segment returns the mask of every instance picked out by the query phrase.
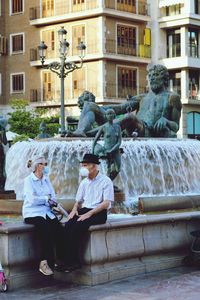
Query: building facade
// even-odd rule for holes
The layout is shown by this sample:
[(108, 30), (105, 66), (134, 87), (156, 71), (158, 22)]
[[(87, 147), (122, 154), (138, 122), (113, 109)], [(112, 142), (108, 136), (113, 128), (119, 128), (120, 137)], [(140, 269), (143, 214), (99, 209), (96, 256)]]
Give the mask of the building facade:
[(159, 63), (164, 65), (168, 68), (170, 76), (170, 89), (180, 94), (183, 106), (180, 128), (180, 136), (187, 137), (200, 137), (200, 62), (200, 49), (199, 45), (200, 41), (200, 0), (158, 0), (156, 4), (157, 7), (151, 7), (151, 19), (152, 41), (152, 63)]
[(58, 112), (60, 105), (60, 79), (56, 74), (42, 67), (37, 48), (41, 40), (45, 41), (48, 47), (47, 51), (46, 64), (59, 59), (59, 50), (58, 31), (63, 25), (67, 32), (67, 40), (70, 44), (68, 56), (69, 61), (77, 61), (78, 57), (77, 46), (81, 40), (87, 45), (83, 68), (70, 73), (65, 80), (65, 101), (66, 115), (80, 115), (77, 106), (77, 98), (84, 90), (88, 90), (96, 96), (96, 100), (99, 104), (118, 103), (126, 101), (127, 95), (134, 95), (145, 91), (147, 87), (147, 66), (151, 61), (151, 38), (149, 26), (150, 22), (149, 6), (145, 0), (23, 0), (0, 0), (1, 4), (0, 29), (1, 41), (0, 72), (0, 109), (8, 109), (10, 98), (23, 98), (30, 101), (30, 105), (40, 107), (48, 107), (49, 111)]

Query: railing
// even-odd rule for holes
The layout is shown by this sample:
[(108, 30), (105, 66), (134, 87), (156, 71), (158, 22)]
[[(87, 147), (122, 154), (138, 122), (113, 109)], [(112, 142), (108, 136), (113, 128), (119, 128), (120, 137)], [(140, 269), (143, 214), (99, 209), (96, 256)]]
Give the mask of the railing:
[(200, 91), (197, 89), (193, 89), (195, 90), (190, 90), (189, 93), (189, 100), (196, 100), (200, 101)]
[[(70, 4), (66, 4), (66, 1), (54, 5), (52, 4), (49, 8), (45, 5), (42, 6), (42, 8), (38, 7), (34, 7), (30, 8), (29, 15), (29, 19), (31, 20), (35, 20), (41, 18), (45, 18), (49, 17), (62, 15), (75, 12), (79, 12), (83, 11), (90, 10), (102, 7), (101, 1), (97, 0), (87, 0), (85, 1), (87, 2), (74, 5), (73, 6), (73, 1), (70, 6)], [(116, 2), (118, 1), (110, 0), (105, 0), (105, 8), (110, 8), (110, 9), (123, 11), (141, 15), (145, 15), (149, 16), (150, 14), (150, 5), (144, 0), (137, 0), (135, 5), (129, 4), (121, 4)]]
[(194, 45), (190, 44), (188, 46), (188, 56), (191, 57), (195, 58), (199, 58), (199, 56), (200, 50), (199, 52), (200, 48), (199, 50), (199, 45), (195, 45), (194, 43)]
[[(123, 43), (119, 43), (122, 45), (118, 46), (117, 45), (117, 41), (108, 39), (105, 42), (105, 48), (103, 51), (104, 55), (105, 54), (128, 55), (131, 56), (143, 58), (151, 58), (151, 46), (144, 45), (138, 44)], [(95, 43), (91, 43), (87, 44), (86, 52), (86, 56), (88, 54), (95, 54), (100, 53), (100, 47), (97, 42)], [(35, 61), (39, 60), (38, 50), (37, 48), (33, 48), (31, 49), (30, 50), (30, 61)], [(52, 49), (48, 47), (47, 52), (47, 59), (59, 57), (59, 54), (57, 50), (52, 50)], [(74, 55), (77, 53), (72, 49), (70, 49), (69, 55)]]
[(116, 40), (107, 39), (105, 43), (105, 53), (116, 54), (128, 55), (132, 56), (148, 58), (151, 58), (151, 46), (139, 44), (133, 44), (133, 43), (129, 41), (123, 42), (122, 39), (121, 37), (118, 46)]
[(173, 44), (172, 46), (167, 46), (167, 58), (170, 58), (177, 57), (181, 56), (181, 44), (179, 43), (175, 43), (177, 44)]
[(76, 5), (71, 4), (71, 6), (68, 2), (67, 4), (65, 3), (70, 1), (64, 1), (60, 3), (55, 4), (55, 6), (53, 5), (50, 7), (45, 7), (47, 6), (43, 5), (41, 10), (40, 7), (34, 7), (30, 8), (30, 20), (34, 20), (40, 18), (45, 18), (49, 17), (62, 15), (75, 12), (79, 12), (87, 10), (91, 10), (99, 7), (100, 5), (98, 0), (90, 0), (85, 3), (81, 3)]
[[(30, 61), (35, 61), (40, 60), (38, 50), (38, 48), (31, 48), (30, 51)], [(48, 47), (48, 49), (46, 55), (46, 59), (48, 59), (55, 58), (56, 56), (56, 52), (54, 49), (53, 51), (51, 47)], [(58, 54), (57, 56), (59, 56)]]
[[(117, 1), (109, 0), (105, 0), (105, 7), (108, 8), (118, 10), (135, 14), (144, 15), (150, 15), (150, 5), (146, 3), (148, 2), (144, 0), (139, 0), (135, 1), (135, 5), (131, 4), (130, 4), (129, 5), (127, 0), (127, 3), (118, 3)], [(131, 3), (131, 1), (129, 1), (129, 3)]]
[(127, 99), (128, 96), (134, 96), (138, 94), (145, 93), (147, 92), (147, 88), (145, 87), (139, 87), (141, 86), (134, 87), (118, 85), (114, 84), (106, 83), (106, 87), (105, 92), (106, 90), (105, 97), (109, 98), (120, 99), (118, 100), (123, 100)]

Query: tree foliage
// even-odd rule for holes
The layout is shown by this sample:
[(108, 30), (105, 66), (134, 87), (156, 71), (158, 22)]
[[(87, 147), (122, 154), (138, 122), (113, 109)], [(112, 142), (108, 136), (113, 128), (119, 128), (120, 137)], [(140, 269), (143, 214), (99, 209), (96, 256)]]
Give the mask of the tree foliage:
[(43, 117), (44, 113), (46, 113), (46, 109), (31, 109), (26, 100), (22, 99), (13, 99), (11, 102), (11, 107), (13, 108), (13, 112), (9, 113), (10, 117), (8, 122), (10, 125), (10, 130), (24, 136), (26, 136), (30, 138), (36, 138), (39, 133), (39, 127), (41, 122), (44, 120), (47, 126), (47, 133), (48, 133), (52, 136), (56, 133), (58, 133), (58, 128), (60, 127), (58, 122), (59, 118), (57, 116), (57, 123), (55, 123), (55, 117)]

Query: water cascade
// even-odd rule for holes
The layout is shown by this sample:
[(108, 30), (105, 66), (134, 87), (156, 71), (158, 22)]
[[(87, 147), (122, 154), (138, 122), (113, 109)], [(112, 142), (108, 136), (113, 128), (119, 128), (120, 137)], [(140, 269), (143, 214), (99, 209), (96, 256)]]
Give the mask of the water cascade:
[[(140, 139), (136, 140), (131, 139), (127, 139), (122, 141), (122, 147), (124, 151), (122, 155), (122, 169), (115, 183), (118, 186), (126, 193), (126, 199), (130, 200), (141, 195), (170, 195), (193, 194), (200, 193), (200, 142), (195, 140)], [(89, 139), (76, 139), (72, 140), (66, 139), (64, 140), (37, 141), (25, 142), (19, 142), (12, 146), (7, 154), (6, 163), (6, 170), (7, 176), (6, 189), (14, 189), (17, 195), (17, 199), (22, 199), (23, 179), (28, 175), (30, 171), (26, 166), (27, 161), (35, 155), (43, 155), (47, 158), (50, 169), (50, 177), (58, 195), (58, 198), (69, 199), (73, 199), (76, 192), (79, 180), (78, 169), (79, 171), (79, 163), (84, 153), (91, 151), (92, 141)], [(106, 172), (105, 162), (102, 161), (101, 168), (103, 172)]]

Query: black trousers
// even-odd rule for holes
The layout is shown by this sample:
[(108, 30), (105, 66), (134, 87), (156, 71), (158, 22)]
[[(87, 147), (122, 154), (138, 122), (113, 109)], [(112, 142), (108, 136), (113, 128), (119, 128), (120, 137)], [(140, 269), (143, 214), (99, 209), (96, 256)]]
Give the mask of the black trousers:
[(36, 217), (24, 218), (25, 223), (35, 225), (36, 231), (36, 233), (41, 245), (41, 260), (47, 260), (48, 263), (50, 267), (54, 267), (55, 257), (55, 252), (58, 259), (63, 259), (63, 255), (64, 251), (62, 244), (64, 235), (64, 229), (59, 222), (57, 218), (51, 219), (47, 216), (46, 215), (46, 219), (40, 216)]
[[(70, 265), (76, 263), (80, 263), (78, 252), (79, 252), (79, 248), (81, 240), (83, 236), (83, 234), (87, 232), (89, 227), (92, 225), (102, 224), (106, 222), (107, 218), (107, 210), (104, 210), (83, 221), (77, 221), (79, 217), (79, 216), (76, 215), (65, 224), (65, 259), (65, 263)], [(82, 208), (78, 210), (78, 215), (82, 215), (91, 210), (92, 209), (86, 208)]]

